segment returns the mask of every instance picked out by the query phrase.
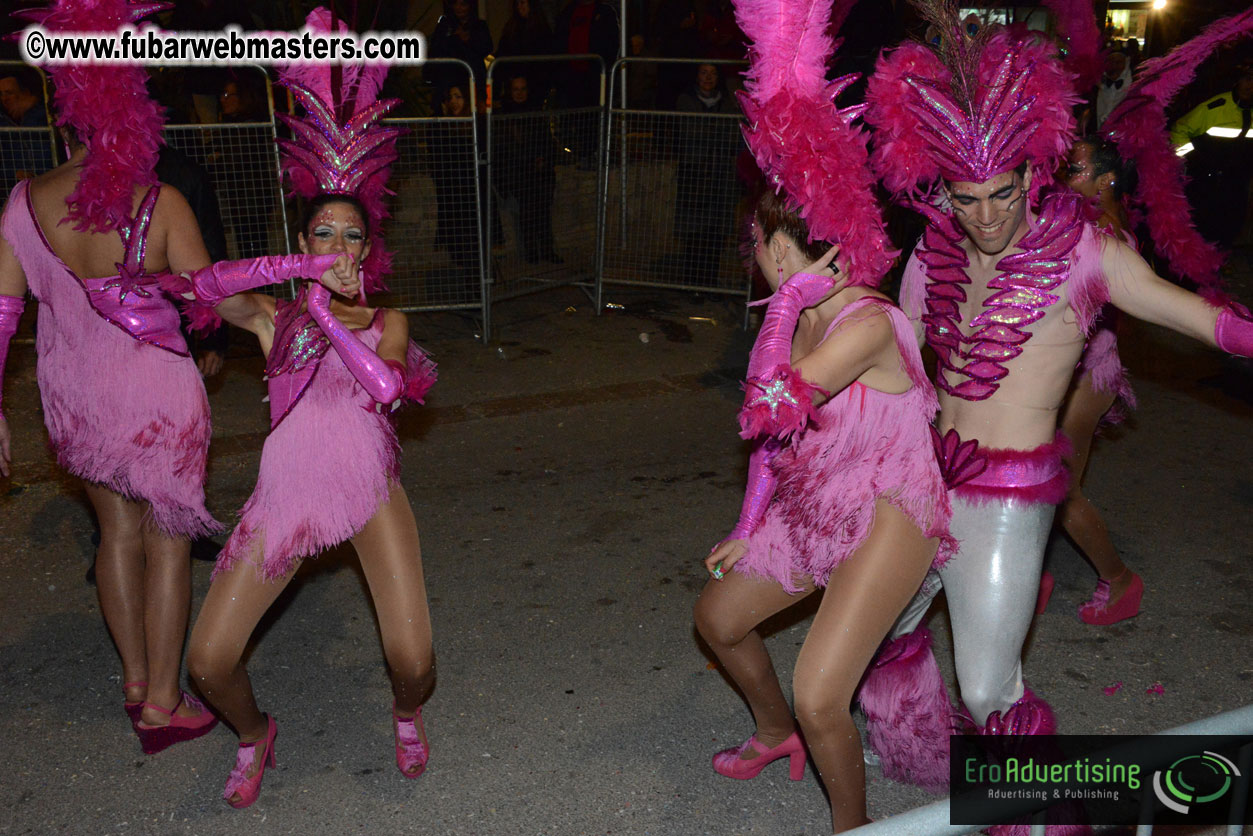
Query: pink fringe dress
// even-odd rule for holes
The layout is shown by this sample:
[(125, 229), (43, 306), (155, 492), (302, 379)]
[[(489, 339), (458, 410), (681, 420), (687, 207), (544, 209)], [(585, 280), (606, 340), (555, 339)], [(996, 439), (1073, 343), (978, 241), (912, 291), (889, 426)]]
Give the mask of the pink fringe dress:
[(899, 309), (883, 300), (868, 296), (845, 307), (828, 328), (827, 335), (851, 312), (874, 305), (890, 317), (900, 355), (912, 385), (905, 393), (889, 394), (855, 382), (818, 407), (818, 419), (799, 432), (771, 463), (779, 483), (761, 524), (747, 540), (747, 554), (733, 567), (752, 576), (776, 580), (790, 593), (799, 592), (806, 576), (824, 588), (833, 570), (863, 544), (873, 527), (876, 500), (883, 497), (910, 519), (929, 537), (939, 537), (940, 543), (933, 566), (942, 566), (956, 550), (957, 542), (949, 535), (950, 505), (932, 441), (931, 422), (939, 408), (936, 394), (925, 374), (912, 327)]
[[(154, 525), (168, 536), (194, 538), (223, 529), (207, 511), (204, 496), (206, 458), (211, 431), (209, 408), (200, 373), (186, 351), (175, 326), (172, 334), (160, 334), (168, 349), (140, 339), (100, 313), (89, 301), (87, 288), (110, 284), (99, 279), (80, 279), (52, 250), (38, 224), (29, 197), (26, 181), (13, 189), (0, 224), (0, 233), (13, 247), (38, 305), (37, 376), (50, 443), (61, 466), (77, 477), (132, 499), (150, 503)], [(148, 296), (132, 302), (177, 324), (178, 316), (171, 301), (161, 295), (154, 281), (145, 287)], [(134, 241), (128, 255), (135, 249), (142, 266), (143, 240)], [(139, 240), (147, 234), (141, 222)]]
[[(241, 519), (218, 558), (213, 575), (232, 569), (241, 558), (255, 565), (264, 580), (283, 578), (301, 559), (313, 556), (356, 535), (389, 497), (389, 482), (398, 481), (400, 447), (390, 414), (377, 412), (373, 398), (358, 384), (333, 347), (327, 347), (295, 401), (276, 411), (273, 428), (264, 443), (257, 486), (242, 510)], [(434, 365), (411, 341), (407, 359), (407, 380), (420, 375), (427, 388), (434, 379)], [(383, 309), (378, 309), (369, 327), (355, 332), (368, 347), (376, 349), (383, 333)], [(273, 400), (282, 381), (286, 374), (271, 378), (270, 391)], [(320, 335), (317, 325), (305, 316), (306, 327)], [(300, 299), (279, 309), (299, 306)], [(304, 340), (297, 327), (295, 341)], [(271, 357), (281, 350), (276, 344)]]

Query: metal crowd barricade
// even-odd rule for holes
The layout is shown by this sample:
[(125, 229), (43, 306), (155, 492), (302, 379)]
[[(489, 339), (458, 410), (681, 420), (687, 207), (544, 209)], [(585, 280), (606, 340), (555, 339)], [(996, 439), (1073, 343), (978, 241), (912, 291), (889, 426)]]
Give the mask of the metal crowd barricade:
[(408, 131), (397, 142), (399, 158), (393, 164), (389, 187), (396, 195), (390, 202), (391, 218), (385, 227), (386, 243), (393, 256), (393, 274), (386, 279), (391, 290), (389, 305), (403, 311), (477, 310), (484, 321), (483, 338), (486, 342), (487, 300), (485, 289), (482, 224), (483, 184), (480, 171), (480, 145), (475, 86), (470, 65), (460, 59), (434, 58), (424, 64), (428, 76), (432, 69), (450, 68), (440, 87), (460, 89), (468, 106), (465, 116), (451, 116), (440, 113), (441, 102), (434, 102), (435, 116), (387, 119), (385, 124), (400, 126)]
[[(484, 332), (490, 329), (490, 304), (561, 284), (595, 288), (600, 246), (598, 221), (603, 169), (599, 163), (604, 141), (605, 63), (594, 54), (499, 57), (487, 68), (487, 89), (503, 78), (502, 90), (489, 98), (487, 111), (486, 174), (488, 182), (484, 242), (488, 260)], [(586, 99), (561, 102), (557, 107), (544, 107), (549, 77), (568, 71), (573, 63), (583, 75), (578, 90)], [(522, 104), (514, 101), (514, 78), (526, 78), (527, 98)], [(575, 91), (575, 82), (564, 85), (559, 79), (558, 90)]]
[(276, 141), (275, 105), (272, 86), (265, 69), (255, 64), (232, 68), (236, 73), (255, 72), (266, 95), (266, 117), (252, 121), (165, 125), (164, 134), (167, 145), (181, 152), (205, 170), (216, 194), (226, 239), (227, 257), (231, 259), (253, 258), (268, 254), (291, 252), (291, 242), (287, 233), (287, 209), (283, 199)]
[(42, 101), (38, 106), (44, 107), (49, 123), (44, 126), (11, 126), (6, 123), (0, 126), (0, 194), (0, 200), (6, 198), (19, 181), (41, 173), (55, 167), (58, 163), (56, 130), (51, 126), (51, 116), (48, 108), (49, 94), (46, 76), (41, 70), (17, 61), (0, 61), (0, 77), (17, 72), (38, 72), (43, 91)]
[[(617, 89), (611, 91), (608, 112), (608, 141), (602, 149), (601, 235), (603, 243), (598, 271), (597, 309), (602, 305), (604, 284), (646, 286), (742, 296), (748, 303), (752, 285), (739, 260), (738, 246), (743, 190), (738, 178), (736, 160), (744, 145), (741, 132), (742, 115), (631, 109), (615, 100), (621, 97)], [(699, 64), (744, 67), (747, 62), (694, 59), (623, 58), (614, 63), (612, 76), (623, 77), (631, 64), (689, 65), (694, 76)], [(726, 88), (724, 71), (723, 96), (732, 96)]]
[[(1230, 820), (1239, 821), (1245, 816), (1251, 785), (1250, 769), (1253, 765), (1253, 703), (1239, 708), (1157, 733), (1150, 738), (1161, 742), (1154, 750), (1151, 759), (1141, 761), (1146, 769), (1163, 769), (1183, 754), (1196, 754), (1189, 749), (1173, 744), (1165, 738), (1183, 736), (1219, 735), (1245, 739), (1240, 748), (1238, 769), (1240, 773), (1231, 792)], [(977, 825), (950, 825), (950, 800), (941, 800), (847, 831), (845, 836), (962, 836), (983, 830), (993, 823)], [(1136, 836), (1149, 836), (1153, 833), (1154, 803), (1155, 795), (1150, 782), (1144, 782)], [(1016, 815), (1034, 814), (1030, 836), (1046, 836), (1046, 826), (1041, 818), (1043, 809), (1054, 802), (1028, 799), (1019, 803)], [(1124, 744), (1086, 756), (1092, 762), (1099, 762), (1101, 758), (1123, 748)], [(1227, 836), (1240, 836), (1245, 828), (1240, 824), (1229, 824), (1224, 831)], [(1138, 754), (1146, 751), (1148, 747), (1136, 746)]]

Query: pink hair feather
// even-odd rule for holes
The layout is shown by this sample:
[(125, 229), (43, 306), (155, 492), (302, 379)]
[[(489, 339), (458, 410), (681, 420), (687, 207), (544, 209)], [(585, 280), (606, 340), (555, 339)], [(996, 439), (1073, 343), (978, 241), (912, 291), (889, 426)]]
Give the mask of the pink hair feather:
[(1184, 188), (1186, 181), (1183, 162), (1171, 144), (1165, 110), (1178, 92), (1192, 80), (1200, 63), (1219, 48), (1253, 34), (1253, 8), (1210, 24), (1201, 34), (1161, 57), (1144, 62), (1127, 96), (1102, 124), (1102, 132), (1116, 144), (1121, 155), (1134, 162), (1141, 173), (1134, 200), (1142, 206), (1156, 251), (1166, 259), (1172, 271), (1196, 283), (1208, 297), (1224, 295), (1219, 271), (1224, 259), (1217, 247), (1203, 238), (1195, 228)]
[[(279, 71), (279, 80), (306, 111), (301, 118), (278, 113), (278, 117), (292, 131), (292, 139), (278, 139), (283, 170), (295, 194), (307, 200), (321, 194), (349, 195), (359, 200), (367, 213), (371, 232), (371, 250), (362, 265), (364, 291), (370, 294), (387, 290), (382, 278), (391, 271), (391, 256), (383, 244), (379, 228), (389, 216), (385, 199), (392, 193), (386, 186), (391, 164), (397, 159), (396, 141), (405, 130), (381, 125), (381, 119), (399, 100), (376, 99), (387, 73), (387, 65), (322, 64), (284, 64)], [(311, 11), (306, 21), (310, 30), (347, 32), (347, 26), (323, 6)]]
[[(82, 63), (47, 66), (55, 88), (53, 101), (59, 125), (70, 126), (88, 150), (77, 185), (65, 201), (71, 209), (61, 223), (74, 222), (74, 229), (104, 232), (126, 226), (133, 216), (134, 188), (150, 186), (156, 182), (154, 172), (162, 139), (164, 112), (147, 94), (147, 73), (138, 65)], [(137, 2), (133, 0), (57, 0), (47, 9), (21, 11), (16, 15), (55, 32), (114, 32), (156, 11), (171, 8), (169, 3)]]
[(1075, 89), (1080, 92), (1087, 92), (1099, 82), (1103, 71), (1103, 55), (1101, 30), (1098, 26), (1092, 0), (1043, 0), (1043, 5), (1053, 13), (1057, 23), (1056, 33), (1066, 46), (1065, 67), (1075, 75)]
[[(750, 41), (750, 67), (741, 100), (748, 122), (743, 134), (772, 188), (787, 195), (807, 223), (812, 240), (829, 240), (841, 246), (838, 262), (853, 284), (876, 286), (897, 255), (889, 241), (875, 197), (865, 131), (854, 123), (862, 107), (838, 108), (834, 99), (857, 77), (848, 75), (828, 84), (825, 79), (826, 65), (836, 46), (831, 32), (832, 0), (736, 0), (737, 20)], [(850, 0), (840, 0), (841, 13), (846, 15)]]

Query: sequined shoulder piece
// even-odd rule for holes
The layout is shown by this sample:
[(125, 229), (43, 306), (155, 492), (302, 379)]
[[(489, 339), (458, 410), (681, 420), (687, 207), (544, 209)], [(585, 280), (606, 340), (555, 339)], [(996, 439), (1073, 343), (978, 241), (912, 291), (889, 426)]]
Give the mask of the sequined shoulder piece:
[[(1082, 203), (1078, 196), (1058, 193), (1042, 199), (1036, 224), (1019, 243), (1020, 251), (1002, 258), (997, 265), (999, 273), (988, 285), (993, 292), (982, 304), (982, 310), (971, 322), (969, 335), (961, 331), (961, 304), (967, 301), (969, 259), (960, 245), (963, 235), (955, 223), (929, 224), (917, 253), (927, 275), (926, 302), (923, 318), (928, 342), (938, 357), (936, 385), (954, 396), (973, 401), (986, 399), (999, 389), (999, 381), (1008, 374), (1005, 364), (1019, 355), (1032, 334), (1026, 328), (1044, 316), (1047, 308), (1060, 300), (1057, 291), (1069, 275), (1071, 255), (1078, 244), (1083, 230)], [(954, 384), (946, 380), (945, 370), (963, 379)]]

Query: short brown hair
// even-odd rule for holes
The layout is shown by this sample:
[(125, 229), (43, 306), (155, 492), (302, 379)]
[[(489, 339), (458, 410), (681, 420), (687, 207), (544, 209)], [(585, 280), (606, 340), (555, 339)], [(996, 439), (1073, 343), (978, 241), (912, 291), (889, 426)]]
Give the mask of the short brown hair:
[(812, 261), (819, 259), (831, 248), (832, 244), (821, 240), (810, 241), (810, 233), (806, 222), (785, 198), (768, 189), (761, 196), (757, 204), (754, 217), (762, 235), (762, 242), (768, 242), (776, 232), (782, 232), (793, 240), (802, 254)]

